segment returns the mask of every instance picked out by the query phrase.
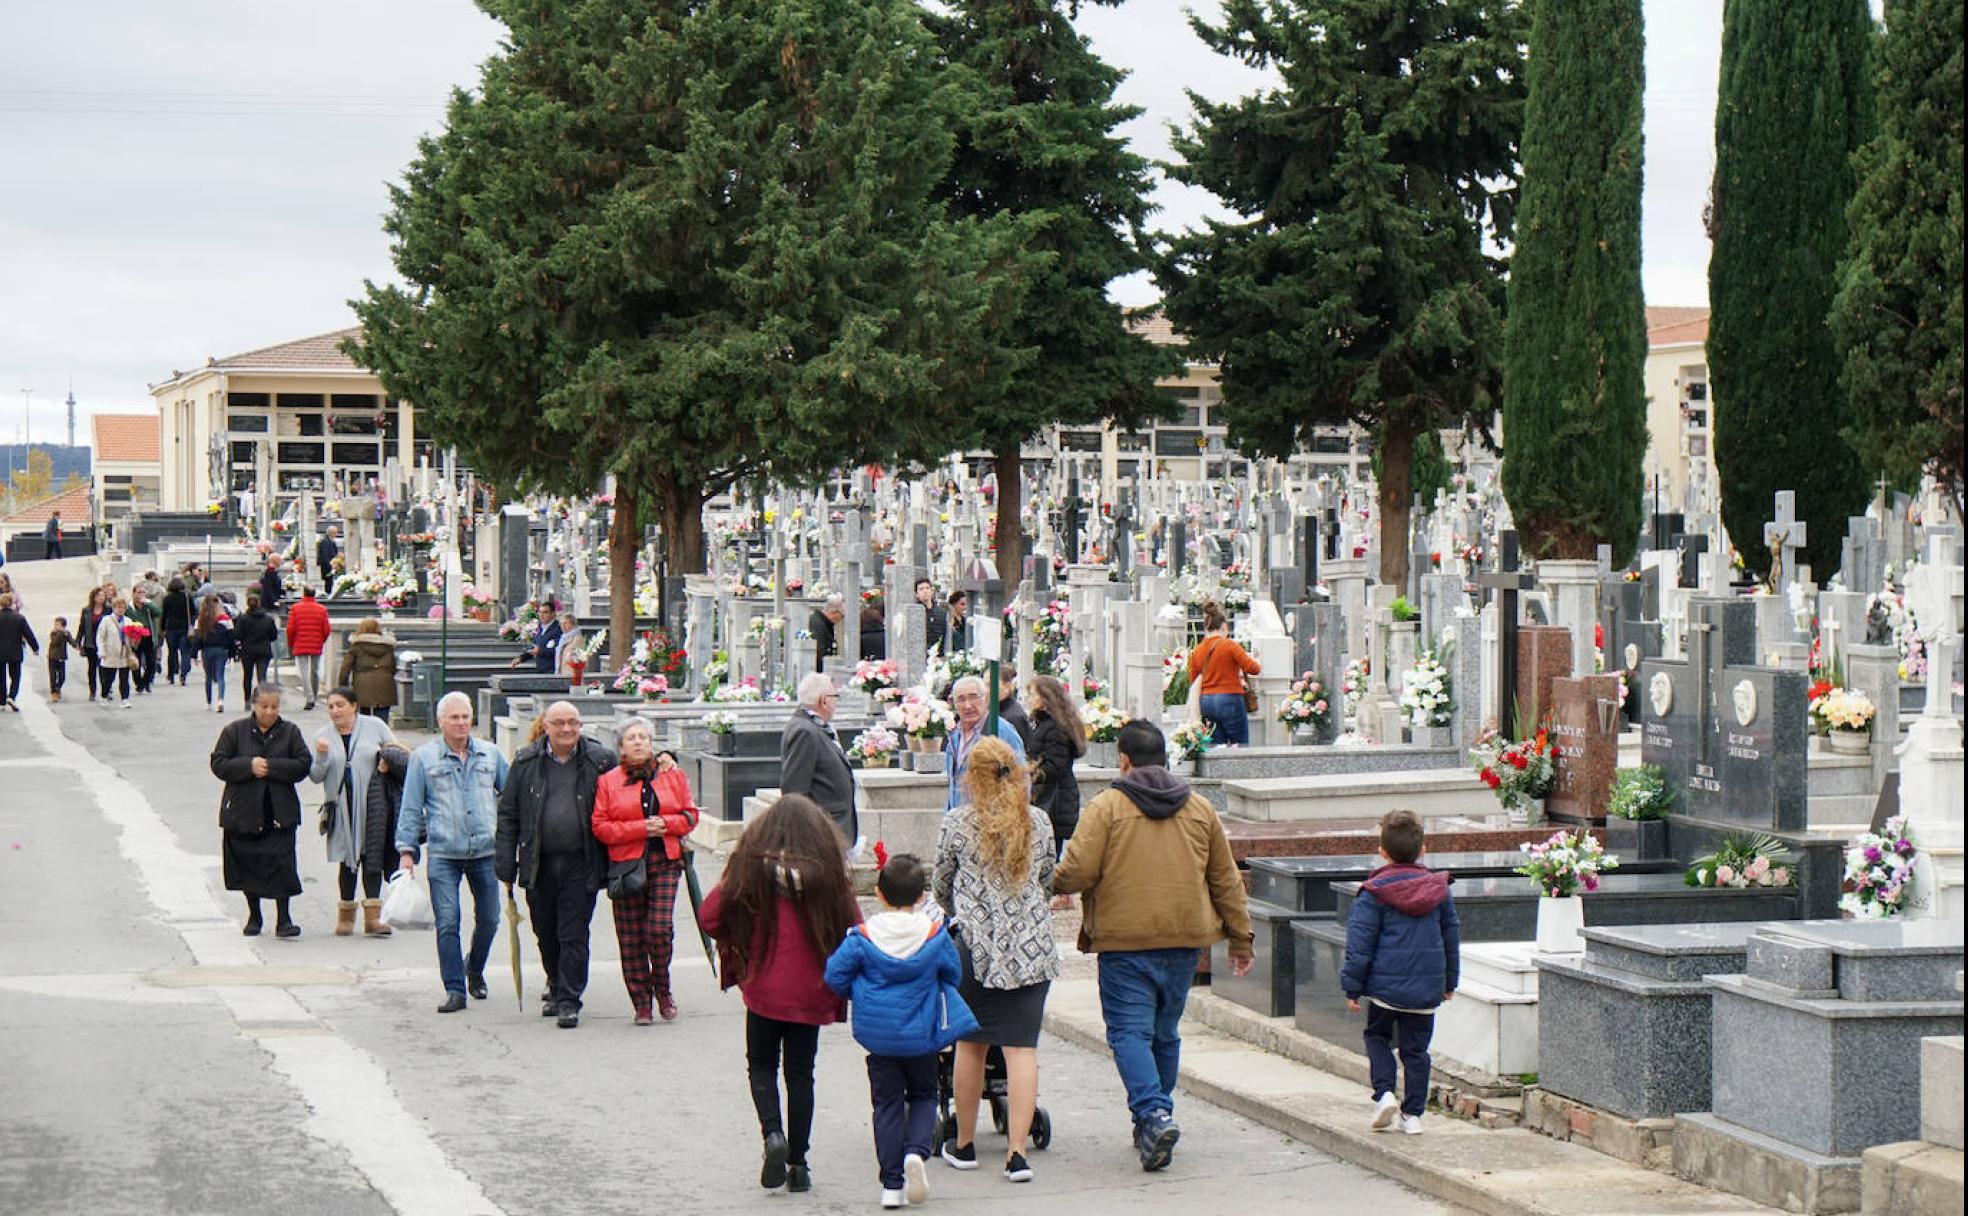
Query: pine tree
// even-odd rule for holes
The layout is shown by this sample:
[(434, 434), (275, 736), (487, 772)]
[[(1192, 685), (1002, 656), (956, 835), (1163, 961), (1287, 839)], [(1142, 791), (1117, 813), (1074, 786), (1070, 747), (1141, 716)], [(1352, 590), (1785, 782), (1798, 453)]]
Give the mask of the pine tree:
[[(959, 128), (956, 152), (941, 193), (960, 216), (1013, 218), (1026, 227), (1026, 248), (1045, 255), (1004, 335), (1005, 343), (1035, 356), (1001, 392), (988, 384), (949, 402), (965, 446), (993, 451), (997, 487), (995, 540), (998, 575), (1010, 587), (1021, 576), (1023, 554), (1021, 449), (1032, 434), (1053, 423), (1085, 425), (1106, 419), (1130, 429), (1168, 411), (1169, 400), (1154, 388), (1156, 377), (1180, 370), (1180, 359), (1128, 330), (1122, 309), (1106, 296), (1111, 281), (1148, 266), (1139, 233), (1149, 211), (1147, 162), (1130, 151), (1115, 130), (1140, 112), (1112, 100), (1123, 73), (1102, 61), (1070, 22), (1082, 0), (956, 0), (945, 13), (925, 17), (949, 61), (972, 74), (975, 92)], [(1084, 0), (1110, 6), (1122, 0)]]
[(435, 438), (459, 446), (480, 471), (522, 489), (588, 494), (611, 472), (617, 485), (610, 545), (612, 638), (627, 641), (636, 551), (645, 519), (659, 521), (672, 575), (703, 569), (702, 504), (741, 477), (801, 483), (840, 465), (938, 449), (928, 409), (962, 384), (1002, 385), (1017, 362), (995, 338), (997, 316), (1016, 305), (1010, 225), (948, 220), (934, 191), (950, 160), (960, 83), (936, 70), (936, 49), (910, 0), (714, 0), (686, 7), (653, 0), (482, 0), (510, 30), (502, 52), (486, 62), (478, 92), (453, 97), (444, 131), (423, 141), (385, 222), (404, 287), (370, 285), (356, 305), (366, 340), (353, 349), (393, 394), (416, 403)]
[(1865, 469), (1842, 436), (1850, 417), (1839, 352), (1826, 320), (1836, 289), (1836, 267), (1847, 246), (1846, 210), (1855, 189), (1850, 156), (1871, 134), (1870, 23), (1865, 0), (1727, 0), (1724, 15), (1709, 275), (1711, 314), (1707, 351), (1713, 399), (1713, 431), (1724, 524), (1750, 573), (1767, 576), (1771, 557), (1762, 540), (1776, 491), (1795, 490), (1798, 517), (1808, 524), (1806, 555), (1816, 579), (1826, 580), (1837, 567), (1846, 517), (1862, 508), (1867, 496)]
[(1641, 218), (1643, 39), (1640, 0), (1534, 0), (1523, 147), (1523, 199), (1511, 271), (1502, 435), (1502, 486), (1530, 556), (1586, 560), (1602, 542), (1624, 564), (1638, 538), (1642, 508), (1642, 461), (1646, 445), (1644, 375), (1646, 345), (1641, 273)]
[(1287, 6), (1228, 0), (1220, 25), (1192, 18), (1197, 34), (1217, 52), (1278, 73), (1277, 87), (1221, 105), (1191, 94), (1197, 121), (1176, 139), (1175, 179), (1210, 190), (1243, 218), (1174, 239), (1157, 271), (1170, 321), (1188, 338), (1191, 357), (1218, 362), (1230, 439), (1249, 456), (1287, 457), (1308, 445), (1317, 427), (1358, 423), (1373, 435), (1387, 474), (1378, 480), (1382, 581), (1405, 583), (1414, 444), (1422, 433), (1489, 416), (1499, 386), (1503, 266), (1484, 249), (1509, 242), (1516, 192), (1517, 141), (1523, 114), (1523, 17), (1513, 0), (1312, 0)]
[(1857, 189), (1846, 215), (1850, 238), (1831, 319), (1842, 352), (1853, 415), (1850, 436), (1869, 465), (1909, 489), (1925, 471), (1935, 475), (1961, 505), (1963, 490), (1963, 0), (1887, 0), (1885, 32), (1878, 49), (1877, 134), (1857, 155)]

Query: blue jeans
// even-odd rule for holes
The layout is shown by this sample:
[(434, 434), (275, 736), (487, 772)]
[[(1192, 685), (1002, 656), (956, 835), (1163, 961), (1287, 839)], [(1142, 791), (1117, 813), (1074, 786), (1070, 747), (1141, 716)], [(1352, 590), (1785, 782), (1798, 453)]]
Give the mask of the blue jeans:
[(1214, 727), (1214, 741), (1216, 745), (1249, 745), (1248, 713), (1242, 693), (1203, 694), (1199, 701), (1200, 714), (1204, 722)]
[(886, 1189), (901, 1190), (905, 1185), (904, 1156), (913, 1153), (926, 1159), (930, 1157), (937, 1110), (938, 1078), (938, 1054), (933, 1052), (911, 1058), (870, 1054), (867, 1059), (873, 1114), (874, 1137), (881, 1185)]
[(1180, 1052), (1179, 1023), (1200, 956), (1197, 948), (1175, 948), (1155, 950), (1101, 953), (1098, 957), (1098, 983), (1107, 1040), (1125, 1089), (1131, 1114), (1137, 1124), (1152, 1113), (1172, 1113)]
[(226, 690), (226, 671), (230, 656), (225, 648), (202, 648), (200, 653), (205, 675), (205, 700), (208, 705), (214, 704), (214, 687), (217, 693), (217, 703), (223, 704)]
[[(494, 856), (457, 859), (428, 855), (427, 866), (441, 979), (447, 992), (465, 994), (467, 976), (482, 976), (497, 934), (500, 917)], [(469, 960), (461, 955), (461, 879), (470, 884), (474, 908), (474, 924)]]

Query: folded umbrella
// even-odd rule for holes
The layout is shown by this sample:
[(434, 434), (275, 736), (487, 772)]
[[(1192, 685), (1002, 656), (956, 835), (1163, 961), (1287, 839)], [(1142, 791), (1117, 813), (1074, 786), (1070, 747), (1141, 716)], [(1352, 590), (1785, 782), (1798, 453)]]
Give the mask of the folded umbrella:
[(709, 962), (713, 980), (717, 979), (718, 964), (715, 947), (709, 935), (702, 927), (700, 911), (704, 898), (699, 878), (694, 867), (694, 850), (686, 848), (684, 852), (684, 865), (683, 870), (686, 888), (694, 919), (698, 926), (698, 933)]
[(521, 949), (519, 927), (521, 919), (514, 895), (512, 886), (507, 884), (505, 896), (505, 913), (508, 929), (511, 967), (516, 997), (520, 1008), (524, 1010), (523, 993), (523, 980), (521, 968)]

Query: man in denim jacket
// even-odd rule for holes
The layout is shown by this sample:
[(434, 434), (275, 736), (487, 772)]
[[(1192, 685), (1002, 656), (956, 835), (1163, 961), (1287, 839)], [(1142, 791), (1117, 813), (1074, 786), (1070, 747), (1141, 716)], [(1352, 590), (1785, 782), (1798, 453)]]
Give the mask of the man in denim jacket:
[[(414, 873), (420, 841), (427, 846), (430, 886), (440, 971), (447, 996), (438, 1013), (455, 1013), (466, 1007), (466, 993), (483, 1000), (488, 994), (483, 972), (499, 926), (495, 850), (498, 796), (506, 781), (508, 764), (503, 754), (489, 742), (472, 737), (473, 709), (469, 696), (453, 691), (439, 700), (438, 715), (441, 737), (415, 750), (408, 765), (396, 837), (402, 871)], [(474, 905), (474, 931), (468, 960), (460, 954), (461, 880), (470, 883)]]

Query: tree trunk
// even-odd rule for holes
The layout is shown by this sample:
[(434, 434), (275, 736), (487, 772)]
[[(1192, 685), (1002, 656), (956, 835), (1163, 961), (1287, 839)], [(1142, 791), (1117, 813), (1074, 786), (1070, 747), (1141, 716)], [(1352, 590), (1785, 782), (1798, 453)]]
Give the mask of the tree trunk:
[(1024, 538), (1022, 532), (1022, 469), (1020, 444), (1013, 444), (997, 452), (994, 458), (994, 470), (997, 486), (996, 545), (996, 565), (1007, 599), (1014, 594), (1021, 578), (1024, 553)]
[(612, 669), (619, 670), (632, 651), (636, 562), (640, 539), (639, 514), (639, 488), (633, 476), (618, 473), (612, 519), (608, 538), (610, 619), (607, 652)]
[(1411, 424), (1390, 419), (1383, 423), (1380, 436), (1380, 475), (1377, 488), (1380, 524), (1380, 580), (1382, 584), (1403, 589), (1403, 594), (1419, 597), (1419, 588), (1406, 588), (1409, 571), (1409, 534), (1411, 521), (1413, 452), (1417, 431)]
[(705, 572), (706, 551), (702, 512), (703, 500), (696, 487), (681, 486), (673, 473), (662, 473), (654, 482), (669, 577), (680, 578)]

